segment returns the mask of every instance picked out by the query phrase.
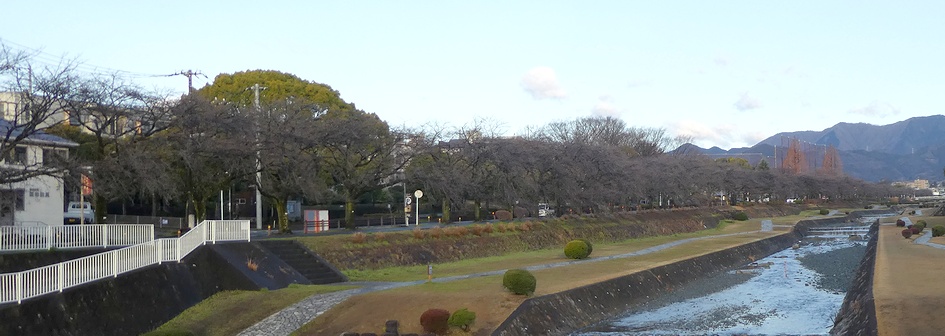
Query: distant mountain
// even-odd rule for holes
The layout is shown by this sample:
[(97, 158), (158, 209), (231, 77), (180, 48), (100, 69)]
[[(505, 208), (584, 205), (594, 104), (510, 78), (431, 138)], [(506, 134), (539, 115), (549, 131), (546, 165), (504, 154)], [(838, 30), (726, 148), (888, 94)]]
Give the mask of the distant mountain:
[[(682, 146), (674, 152), (684, 149), (683, 153), (692, 153), (696, 152), (708, 154), (712, 157), (736, 156), (743, 157), (762, 156), (771, 163), (775, 160), (775, 147), (783, 155), (785, 147), (789, 146), (792, 138), (815, 145), (832, 145), (838, 149), (845, 173), (851, 176), (870, 181), (905, 181), (919, 178), (935, 181), (942, 180), (945, 163), (945, 115), (934, 115), (925, 117), (917, 117), (891, 124), (880, 126), (862, 123), (840, 123), (821, 131), (803, 131), (778, 133), (749, 148), (734, 148), (727, 151), (714, 147), (710, 149), (702, 149), (695, 145), (687, 144)], [(823, 158), (808, 158), (817, 161)]]

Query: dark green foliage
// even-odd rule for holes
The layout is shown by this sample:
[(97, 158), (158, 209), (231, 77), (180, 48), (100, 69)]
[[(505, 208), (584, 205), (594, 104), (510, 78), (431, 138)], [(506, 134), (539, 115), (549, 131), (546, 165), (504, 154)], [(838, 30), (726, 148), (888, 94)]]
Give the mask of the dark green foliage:
[(901, 230), (901, 233), (904, 238), (909, 238), (911, 237), (913, 233), (912, 229), (908, 228)]
[(520, 295), (530, 295), (534, 293), (537, 283), (536, 279), (529, 271), (521, 269), (513, 269), (506, 271), (503, 277), (503, 286), (515, 294)]
[(429, 309), (422, 314), (420, 318), (420, 323), (424, 331), (433, 333), (440, 335), (447, 333), (449, 329), (449, 323), (450, 315), (449, 311), (443, 309), (433, 308), (434, 309)]
[(588, 255), (591, 255), (593, 251), (593, 246), (591, 242), (589, 240), (581, 238), (577, 238), (579, 239), (575, 239), (583, 242), (587, 245), (588, 251)]
[(474, 323), (476, 318), (476, 314), (470, 311), (466, 308), (462, 308), (454, 312), (449, 318), (448, 322), (449, 326), (456, 327), (460, 328), (465, 331), (469, 331), (469, 327)]
[(746, 213), (742, 212), (737, 212), (733, 215), (733, 219), (740, 221), (745, 221), (749, 219), (748, 215)]
[(564, 250), (565, 256), (571, 259), (586, 259), (589, 255), (589, 248), (587, 244), (583, 241), (579, 240), (573, 240), (566, 245)]
[(926, 227), (927, 229), (927, 222), (924, 220), (919, 220), (913, 225), (916, 226), (917, 226), (921, 228), (920, 231), (925, 229)]
[(827, 209), (821, 209), (819, 212), (820, 215), (827, 215), (831, 212)]
[(933, 237), (937, 237), (945, 235), (945, 226), (939, 225), (933, 227), (932, 230)]

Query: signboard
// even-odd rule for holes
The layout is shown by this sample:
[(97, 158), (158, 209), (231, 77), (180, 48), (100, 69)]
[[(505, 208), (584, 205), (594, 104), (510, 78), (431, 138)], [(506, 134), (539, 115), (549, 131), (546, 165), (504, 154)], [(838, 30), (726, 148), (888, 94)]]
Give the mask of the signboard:
[(306, 233), (312, 232), (316, 233), (321, 232), (328, 231), (329, 227), (329, 219), (328, 210), (304, 210), (304, 219), (303, 232)]
[(91, 195), (92, 193), (93, 182), (91, 178), (88, 176), (82, 173), (81, 178), (81, 191), (82, 195)]

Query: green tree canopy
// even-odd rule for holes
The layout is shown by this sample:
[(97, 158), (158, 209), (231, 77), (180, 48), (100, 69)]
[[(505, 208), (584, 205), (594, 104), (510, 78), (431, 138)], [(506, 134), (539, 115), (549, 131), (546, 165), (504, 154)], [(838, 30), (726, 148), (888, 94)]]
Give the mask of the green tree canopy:
[(215, 77), (213, 83), (200, 88), (198, 93), (210, 100), (221, 100), (241, 106), (252, 106), (254, 99), (254, 91), (247, 89), (257, 84), (266, 88), (260, 95), (260, 103), (265, 105), (290, 99), (303, 99), (311, 103), (317, 104), (324, 110), (355, 110), (354, 104), (346, 102), (340, 97), (340, 93), (327, 85), (301, 79), (295, 75), (272, 70), (252, 70), (226, 74), (221, 74)]

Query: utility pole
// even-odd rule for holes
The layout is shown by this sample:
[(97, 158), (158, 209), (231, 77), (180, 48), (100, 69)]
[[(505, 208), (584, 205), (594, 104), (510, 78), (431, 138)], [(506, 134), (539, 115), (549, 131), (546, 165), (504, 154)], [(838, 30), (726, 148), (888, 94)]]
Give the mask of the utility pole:
[(205, 78), (207, 77), (202, 73), (198, 71), (188, 70), (185, 71), (183, 70), (178, 73), (172, 74), (168, 76), (182, 75), (187, 77), (188, 81), (188, 93), (192, 93), (194, 90), (192, 82), (192, 78), (195, 76), (202, 76)]
[(260, 127), (258, 121), (258, 119), (261, 115), (261, 109), (259, 99), (260, 91), (266, 89), (266, 87), (261, 87), (258, 83), (253, 85), (250, 89), (254, 91), (254, 104), (257, 116), (257, 120), (256, 126), (257, 130), (256, 135), (256, 145), (257, 149), (256, 154), (256, 180), (257, 184), (255, 196), (256, 218), (256, 228), (262, 230), (262, 219), (261, 184), (261, 169), (260, 146), (259, 142), (260, 134)]

